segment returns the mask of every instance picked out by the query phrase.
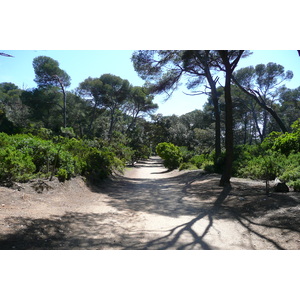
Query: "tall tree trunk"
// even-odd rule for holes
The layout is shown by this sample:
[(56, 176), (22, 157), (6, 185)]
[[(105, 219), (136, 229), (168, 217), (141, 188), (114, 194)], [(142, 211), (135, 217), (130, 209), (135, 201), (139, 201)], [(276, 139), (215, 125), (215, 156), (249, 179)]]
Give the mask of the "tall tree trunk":
[[(211, 89), (211, 96), (214, 108), (215, 124), (215, 153), (216, 151), (215, 159), (215, 163), (221, 155), (221, 121), (219, 105), (219, 100), (217, 92), (216, 84), (217, 80), (213, 80), (208, 63), (209, 59), (209, 50), (205, 50), (205, 59), (206, 57), (205, 64), (205, 75)], [(201, 61), (201, 57), (199, 55), (200, 59)]]
[(211, 90), (211, 96), (214, 108), (215, 124), (215, 146), (216, 158), (215, 156), (216, 161), (221, 155), (221, 121), (218, 97), (216, 86), (216, 82), (213, 79), (210, 72), (208, 67), (207, 66), (206, 74)]
[(229, 62), (224, 66), (226, 66), (226, 70), (225, 91), (225, 127), (226, 131), (225, 140), (226, 153), (225, 164), (225, 168), (222, 175), (220, 182), (220, 186), (225, 186), (230, 185), (230, 180), (232, 172), (233, 156), (233, 110), (231, 94), (231, 77), (230, 66)]
[(225, 81), (225, 130), (226, 128), (225, 141), (226, 152), (225, 163), (225, 168), (222, 175), (220, 182), (220, 186), (226, 186), (230, 185), (230, 179), (232, 174), (233, 158), (234, 145), (233, 142), (233, 109), (231, 93), (231, 82), (232, 74), (240, 59), (244, 51), (240, 50), (237, 56), (231, 64), (230, 62), (229, 53), (227, 49), (218, 51), (224, 65), (226, 74)]

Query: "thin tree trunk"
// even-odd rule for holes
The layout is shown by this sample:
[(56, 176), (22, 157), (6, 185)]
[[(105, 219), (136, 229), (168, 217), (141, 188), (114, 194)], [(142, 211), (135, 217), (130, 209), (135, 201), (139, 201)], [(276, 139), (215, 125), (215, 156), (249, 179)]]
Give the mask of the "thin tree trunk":
[[(283, 122), (277, 114), (271, 107), (267, 105), (263, 99), (256, 96), (253, 91), (251, 92), (250, 92), (241, 86), (237, 80), (232, 76), (232, 80), (236, 83), (239, 88), (254, 99), (263, 109), (271, 114), (271, 115), (275, 120), (283, 133), (288, 132), (287, 128), (286, 127)], [(264, 137), (263, 133), (262, 136)]]
[(220, 186), (225, 186), (230, 185), (230, 180), (232, 172), (233, 156), (233, 111), (231, 93), (231, 72), (226, 70), (231, 69), (229, 64), (230, 63), (226, 64), (226, 69), (225, 92), (225, 103), (226, 101), (225, 110), (225, 126), (226, 130), (225, 141), (226, 152), (225, 167), (220, 182)]
[(63, 110), (63, 114), (64, 124), (64, 128), (68, 127), (67, 126), (67, 123), (66, 118), (67, 120), (66, 107), (66, 95), (64, 85), (59, 76), (58, 75), (54, 75), (54, 76), (58, 81), (61, 87), (63, 95), (63, 103), (64, 101)]
[(263, 123), (262, 136), (263, 140), (266, 136), (267, 127), (268, 119), (268, 115), (266, 110), (264, 110), (263, 115)]
[(231, 93), (231, 82), (232, 74), (240, 59), (244, 51), (241, 50), (233, 62), (231, 64), (229, 59), (228, 50), (222, 50), (218, 51), (221, 58), (225, 67), (226, 76), (225, 79), (225, 126), (226, 130), (225, 139), (226, 154), (225, 161), (225, 168), (222, 175), (220, 182), (220, 186), (226, 186), (230, 185), (230, 179), (232, 174), (233, 160), (234, 156), (233, 155), (234, 148), (233, 139), (233, 109)]
[(216, 82), (213, 79), (209, 70), (209, 68), (207, 72), (206, 71), (207, 79), (208, 80), (211, 90), (211, 96), (214, 108), (215, 122), (215, 143), (216, 161), (221, 155), (221, 122), (218, 97), (217, 92), (216, 86)]
[(211, 97), (213, 102), (215, 119), (215, 153), (216, 151), (215, 159), (215, 163), (221, 155), (221, 121), (219, 105), (219, 100), (216, 87), (216, 82), (212, 77), (208, 63), (209, 57), (208, 59), (209, 51), (208, 49), (207, 51), (205, 51), (206, 56), (205, 67), (205, 74), (211, 89)]
[(64, 128), (68, 127), (67, 126), (67, 120), (66, 105), (66, 95), (65, 90), (63, 84), (62, 87), (63, 92), (64, 104)]
[(94, 105), (92, 114), (90, 123), (88, 129), (89, 134), (92, 130), (92, 126), (94, 122), (96, 113), (97, 104), (95, 101), (95, 105)]
[(113, 128), (114, 130), (115, 116), (115, 111), (116, 107), (112, 107), (111, 109), (110, 118), (110, 125), (108, 133), (108, 138), (110, 142), (112, 138)]
[(255, 108), (252, 103), (251, 108), (252, 112), (255, 125), (255, 127), (258, 132), (261, 142), (263, 141), (263, 137), (259, 126), (258, 124), (258, 120), (257, 115), (255, 109)]

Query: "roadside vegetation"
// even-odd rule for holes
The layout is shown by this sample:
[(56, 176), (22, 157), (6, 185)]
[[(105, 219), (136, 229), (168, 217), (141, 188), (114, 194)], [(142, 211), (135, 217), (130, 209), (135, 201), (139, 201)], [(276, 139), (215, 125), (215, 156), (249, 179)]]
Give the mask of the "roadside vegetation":
[[(122, 172), (126, 165), (131, 164), (140, 159), (145, 159), (156, 153), (162, 158), (167, 169), (191, 170), (202, 169), (210, 173), (222, 173), (220, 185), (228, 184), (232, 176), (270, 181), (277, 178), (296, 191), (300, 191), (300, 112), (299, 108), (300, 88), (292, 90), (285, 87), (284, 83), (293, 77), (292, 71), (285, 71), (283, 66), (271, 62), (266, 65), (261, 64), (236, 70), (239, 60), (252, 54), (248, 51), (135, 51), (132, 57), (134, 67), (140, 77), (145, 80), (145, 85), (141, 87), (131, 85), (129, 81), (112, 74), (104, 74), (97, 78), (87, 77), (74, 91), (68, 91), (71, 79), (67, 72), (60, 69), (58, 62), (49, 57), (41, 56), (34, 59), (33, 65), (37, 87), (24, 90), (9, 82), (0, 83), (0, 183), (8, 185), (13, 181), (24, 182), (39, 178), (52, 180), (56, 176), (61, 182), (79, 175), (95, 182), (107, 177), (114, 172)], [(158, 106), (153, 102), (155, 95), (166, 93), (168, 99), (187, 75), (189, 80), (185, 81), (187, 89), (195, 96), (204, 85), (203, 93), (207, 94), (207, 101), (203, 108), (180, 116), (163, 116), (155, 113)], [(225, 74), (227, 80), (225, 86), (217, 85), (220, 73)], [(9, 56), (1, 59), (14, 59)]]

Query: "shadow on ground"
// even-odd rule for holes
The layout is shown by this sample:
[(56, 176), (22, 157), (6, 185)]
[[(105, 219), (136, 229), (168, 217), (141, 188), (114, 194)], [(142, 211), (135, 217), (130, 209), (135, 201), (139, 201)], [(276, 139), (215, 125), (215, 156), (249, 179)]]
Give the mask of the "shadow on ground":
[(128, 249), (141, 247), (135, 243), (143, 239), (143, 233), (136, 231), (134, 227), (123, 227), (122, 223), (126, 224), (126, 219), (122, 219), (118, 216), (111, 221), (114, 216), (109, 213), (100, 214), (94, 213), (81, 213), (69, 212), (61, 216), (51, 216), (51, 218), (40, 219), (24, 218), (16, 218), (12, 217), (6, 219), (7, 224), (16, 231), (14, 233), (2, 236), (0, 234), (0, 249), (5, 250), (53, 250), (58, 249), (62, 250), (66, 249), (89, 249), (93, 250), (102, 249)]
[[(175, 177), (154, 180), (117, 177), (113, 180), (99, 187), (93, 187), (93, 191), (105, 194), (109, 196), (107, 204), (118, 209), (118, 214), (75, 213), (70, 212), (60, 216), (53, 216), (47, 219), (7, 218), (6, 222), (15, 230), (12, 234), (0, 236), (0, 249), (217, 249), (213, 241), (207, 241), (207, 236), (217, 220), (229, 220), (237, 223), (250, 235), (262, 240), (274, 249), (286, 249), (286, 239), (300, 239), (300, 216), (299, 195), (295, 193), (281, 194), (273, 194), (269, 197), (265, 197), (263, 185), (244, 182), (234, 181), (231, 187), (222, 188), (218, 186), (219, 177), (214, 175), (207, 175), (199, 171), (194, 171), (181, 174)], [(188, 216), (189, 220), (166, 230), (158, 236), (151, 237), (150, 233), (128, 221), (130, 212), (138, 212), (173, 218)], [(202, 220), (208, 220), (201, 233), (195, 229), (196, 223)], [(191, 239), (178, 243), (182, 236), (188, 234)], [(292, 248), (299, 249), (297, 242)], [(281, 237), (278, 237), (280, 231)]]

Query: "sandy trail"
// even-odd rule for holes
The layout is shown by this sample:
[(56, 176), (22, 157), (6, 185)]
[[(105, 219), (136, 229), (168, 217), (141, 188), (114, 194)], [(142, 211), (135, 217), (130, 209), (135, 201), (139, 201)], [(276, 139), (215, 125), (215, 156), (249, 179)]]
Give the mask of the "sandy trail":
[(264, 183), (238, 179), (233, 179), (231, 188), (222, 188), (218, 186), (219, 177), (215, 175), (207, 175), (200, 171), (168, 172), (162, 165), (159, 157), (152, 157), (148, 160), (137, 163), (135, 167), (127, 169), (124, 176), (118, 176), (97, 186), (87, 187), (82, 179), (78, 178), (64, 184), (57, 183), (54, 189), (38, 194), (27, 185), (20, 191), (0, 187), (0, 249), (300, 249), (300, 215), (299, 194), (296, 193), (264, 195)]

